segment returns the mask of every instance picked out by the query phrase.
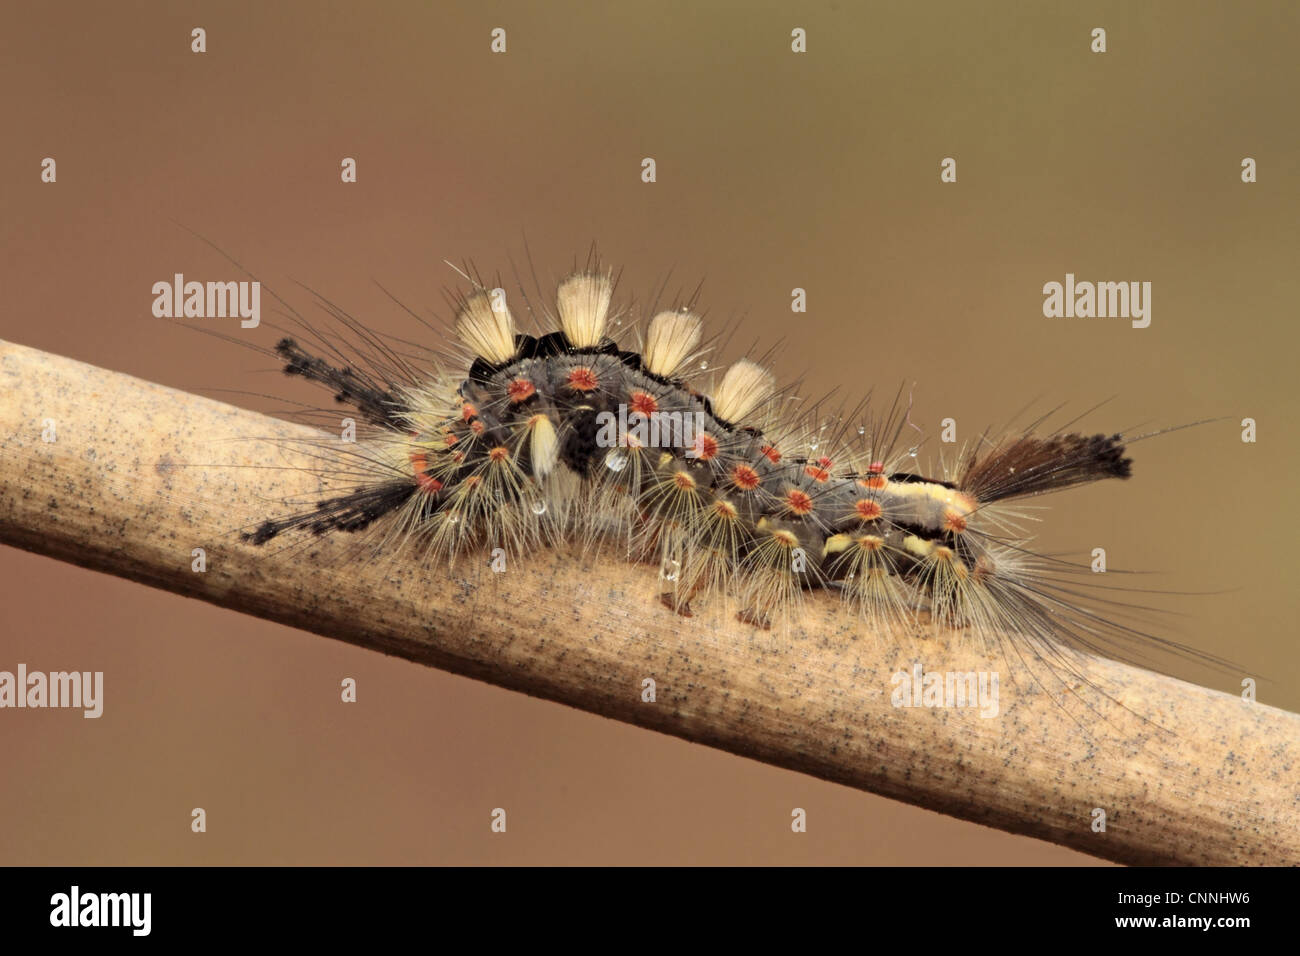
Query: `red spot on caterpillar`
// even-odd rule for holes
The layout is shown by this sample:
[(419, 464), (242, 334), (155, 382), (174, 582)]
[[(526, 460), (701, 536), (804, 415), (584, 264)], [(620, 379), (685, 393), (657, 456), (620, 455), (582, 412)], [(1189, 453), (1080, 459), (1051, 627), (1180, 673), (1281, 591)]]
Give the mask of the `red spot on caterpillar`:
[(861, 479), (856, 482), (859, 486), (869, 489), (876, 490), (883, 490), (888, 485), (888, 479), (882, 475), (873, 475), (865, 479)]
[(506, 460), (509, 456), (509, 452), (507, 448), (503, 446), (496, 446), (489, 451), (489, 457), (492, 462), (500, 462)]
[(629, 410), (644, 415), (651, 415), (658, 411), (659, 405), (656, 399), (651, 395), (645, 392), (637, 390), (631, 393), (629, 405)]
[(423, 452), (412, 452), (410, 458), (416, 478), (417, 487), (422, 491), (428, 494), (435, 494), (442, 489), (443, 483), (427, 474), (427, 455)]
[(775, 447), (768, 445), (764, 445), (761, 450), (763, 455), (765, 455), (772, 463), (778, 463), (781, 459), (781, 454)]
[(471, 475), (464, 480), (463, 484), (466, 489), (472, 489), (480, 483), (481, 478), (477, 475)]
[(813, 511), (813, 502), (811, 497), (806, 493), (797, 489), (791, 489), (786, 494), (784, 499), (787, 508), (791, 513), (801, 516), (807, 515)]
[(864, 521), (873, 520), (880, 517), (882, 513), (881, 505), (877, 501), (870, 499), (865, 498), (855, 501), (855, 510), (859, 518)]
[(720, 499), (715, 502), (714, 507), (715, 512), (721, 517), (725, 519), (733, 519), (737, 517), (738, 512), (735, 506), (726, 500)]
[(684, 471), (676, 471), (673, 479), (678, 489), (685, 491), (693, 490), (696, 486), (694, 478), (688, 473)]
[(719, 448), (717, 440), (706, 433), (701, 433), (696, 437), (693, 448), (696, 453), (696, 459), (703, 461), (707, 461), (712, 459), (717, 456)]
[(507, 395), (510, 401), (516, 405), (525, 401), (536, 393), (536, 389), (534, 385), (531, 381), (524, 379), (516, 379), (508, 384), (507, 389)]
[(870, 464), (868, 469), (869, 473), (874, 475), (883, 474), (884, 470), (884, 466), (883, 462), (875, 461)]
[(760, 478), (756, 470), (746, 464), (738, 464), (731, 470), (730, 477), (733, 484), (741, 490), (749, 491), (758, 487), (760, 483)]
[(479, 414), (475, 406), (469, 403), (465, 403), (462, 408), (462, 416), (464, 421), (468, 422)]
[(808, 464), (805, 468), (805, 475), (820, 483), (826, 482), (830, 477), (830, 469), (832, 465), (832, 460), (827, 457), (821, 457), (814, 462)]
[(961, 533), (966, 530), (967, 524), (965, 516), (953, 509), (949, 509), (944, 512), (943, 521), (944, 530), (954, 533)]
[(476, 435), (481, 435), (485, 428), (484, 423), (480, 420), (476, 419), (470, 423), (470, 430)]
[(444, 437), (446, 446), (449, 448), (455, 445), (459, 440), (455, 434), (450, 431), (446, 432)]
[(458, 464), (463, 463), (465, 455), (461, 452), (453, 452), (452, 455), (452, 460)]
[(568, 386), (576, 391), (585, 392), (594, 391), (599, 384), (595, 374), (589, 367), (577, 367), (570, 372), (567, 379)]

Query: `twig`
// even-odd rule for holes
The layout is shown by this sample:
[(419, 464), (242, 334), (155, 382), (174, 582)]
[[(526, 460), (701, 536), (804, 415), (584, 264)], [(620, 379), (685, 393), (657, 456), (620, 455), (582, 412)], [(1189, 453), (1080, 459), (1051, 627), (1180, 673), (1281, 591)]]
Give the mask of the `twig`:
[[(337, 541), (312, 542), (313, 551), (279, 551), (241, 543), (233, 530), (265, 519), (285, 497), (310, 497), (319, 482), (310, 472), (284, 468), (283, 441), (319, 435), (310, 429), (0, 341), (0, 541), (301, 628), (977, 822), (1071, 846), (1097, 856), (1130, 863), (1300, 863), (1300, 716), (1109, 661), (1087, 659), (1080, 682), (1105, 687), (1117, 702), (1101, 719), (1008, 679), (1006, 660), (988, 658), (963, 645), (930, 638), (921, 653), (900, 634), (873, 638), (829, 595), (809, 595), (797, 627), (777, 640), (729, 619), (681, 618), (656, 604), (656, 569), (545, 551), (503, 574), (459, 574), (452, 587), (442, 569), (312, 559), (339, 545)], [(891, 705), (892, 675), (923, 657), (928, 670), (1003, 671), (1000, 714), (988, 720), (969, 708), (899, 708)], [(206, 571), (192, 570), (194, 548), (205, 549)], [(1105, 832), (1094, 831), (1095, 807), (1105, 811)], [(646, 679), (655, 681), (655, 701), (642, 700)]]

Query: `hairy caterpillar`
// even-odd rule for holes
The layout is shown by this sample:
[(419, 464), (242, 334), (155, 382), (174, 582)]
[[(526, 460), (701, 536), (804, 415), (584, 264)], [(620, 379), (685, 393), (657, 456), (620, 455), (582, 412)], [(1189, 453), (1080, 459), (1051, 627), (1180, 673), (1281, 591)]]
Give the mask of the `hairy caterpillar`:
[(707, 393), (687, 381), (706, 345), (701, 319), (689, 306), (654, 313), (637, 348), (624, 348), (611, 337), (615, 280), (610, 271), (589, 265), (562, 280), (536, 334), (521, 331), (501, 291), (473, 278), (471, 291), (454, 296), (454, 329), (469, 353), (459, 370), (424, 370), (335, 310), (364, 343), (365, 367), (353, 366), (336, 341), (322, 340), (326, 358), (287, 337), (275, 347), (286, 372), (324, 386), (373, 426), (366, 440), (333, 464), (348, 487), (302, 511), (269, 518), (242, 537), (261, 546), (285, 533), (376, 532), (383, 552), (414, 546), (427, 561), (454, 562), (476, 548), (520, 556), (538, 547), (612, 545), (632, 560), (659, 561), (662, 604), (686, 616), (702, 602), (728, 601), (741, 621), (769, 630), (796, 612), (806, 589), (833, 589), (869, 626), (917, 623), (1023, 638), (1035, 657), (1055, 658), (1063, 645), (1115, 654), (1121, 642), (1147, 639), (1186, 651), (1102, 614), (1096, 604), (1129, 605), (1085, 596), (1087, 569), (1028, 550), (1020, 502), (1046, 493), (1132, 473), (1125, 446), (1143, 436), (1028, 430), (1001, 438), (982, 437), (963, 451), (949, 475), (927, 477), (908, 468), (916, 453), (903, 439), (910, 422), (900, 398), (870, 424), (826, 433), (814, 420), (785, 414), (786, 397), (767, 370), (747, 358), (734, 363)]

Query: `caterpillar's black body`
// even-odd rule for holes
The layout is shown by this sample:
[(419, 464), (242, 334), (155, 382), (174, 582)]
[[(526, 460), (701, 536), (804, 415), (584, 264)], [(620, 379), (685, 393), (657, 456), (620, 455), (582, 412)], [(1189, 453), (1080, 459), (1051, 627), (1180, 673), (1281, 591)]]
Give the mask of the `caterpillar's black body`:
[[(481, 288), (459, 302), (457, 331), (477, 355), (463, 381), (434, 374), (427, 382), (388, 383), (309, 355), (289, 338), (278, 345), (288, 371), (324, 384), (381, 428), (367, 451), (376, 479), (303, 514), (266, 522), (247, 537), (260, 545), (289, 528), (358, 531), (393, 513), (410, 536), (450, 558), (474, 545), (520, 552), (569, 536), (623, 540), (634, 556), (661, 559), (665, 603), (686, 614), (693, 597), (716, 590), (739, 598), (741, 618), (766, 626), (808, 587), (833, 585), (870, 618), (929, 612), (940, 621), (1007, 628), (1086, 630), (1044, 588), (996, 508), (1002, 502), (1131, 472), (1121, 435), (1025, 435), (970, 450), (951, 479), (933, 479), (896, 469), (897, 422), (872, 429), (857, 446), (838, 438), (819, 443), (775, 414), (776, 395), (770, 375), (751, 362), (737, 363), (709, 398), (688, 386), (681, 373), (700, 341), (699, 319), (685, 311), (659, 313), (651, 322), (643, 351), (624, 350), (605, 335), (612, 284), (607, 276), (587, 271), (568, 278), (557, 295), (561, 329), (538, 337), (517, 333), (505, 304)], [(645, 440), (662, 421), (657, 443)]]

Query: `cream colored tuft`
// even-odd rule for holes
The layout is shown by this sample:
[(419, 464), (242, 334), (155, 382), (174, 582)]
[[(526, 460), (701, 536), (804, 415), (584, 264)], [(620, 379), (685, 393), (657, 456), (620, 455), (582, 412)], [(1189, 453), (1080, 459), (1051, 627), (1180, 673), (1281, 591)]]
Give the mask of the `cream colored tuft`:
[(768, 370), (750, 360), (742, 359), (728, 369), (711, 399), (713, 411), (719, 417), (728, 423), (739, 423), (760, 406), (770, 400), (775, 391), (775, 378)]
[(476, 354), (495, 364), (506, 363), (513, 359), (516, 353), (514, 320), (503, 298), (496, 302), (498, 308), (494, 309), (494, 295), (486, 290), (478, 290), (468, 296), (458, 312), (455, 328), (458, 335)]
[(563, 280), (557, 291), (557, 303), (561, 328), (571, 344), (578, 348), (590, 348), (598, 345), (604, 336), (608, 320), (612, 291), (612, 280), (608, 274), (588, 273), (576, 273)]
[(850, 536), (846, 534), (840, 533), (827, 538), (822, 550), (823, 557), (839, 553), (848, 549), (852, 545), (852, 540)]
[(538, 478), (546, 478), (554, 468), (558, 460), (559, 444), (556, 430), (548, 417), (543, 414), (537, 414), (529, 421), (530, 435), (530, 458), (533, 471)]
[(702, 334), (702, 320), (696, 315), (688, 311), (664, 311), (656, 315), (649, 323), (643, 357), (644, 367), (652, 373), (665, 378), (676, 378), (681, 368), (692, 355), (699, 344)]

